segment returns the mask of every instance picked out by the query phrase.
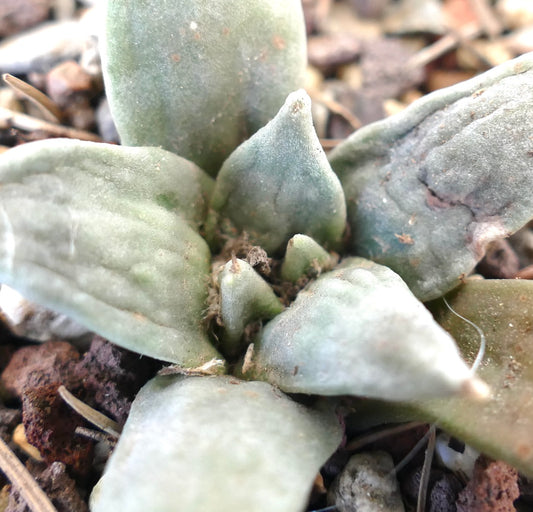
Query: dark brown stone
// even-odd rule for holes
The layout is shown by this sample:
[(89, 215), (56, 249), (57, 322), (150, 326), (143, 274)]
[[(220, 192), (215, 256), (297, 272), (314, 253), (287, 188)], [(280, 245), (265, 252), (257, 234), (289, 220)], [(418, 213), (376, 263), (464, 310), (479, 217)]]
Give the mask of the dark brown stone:
[[(58, 512), (88, 512), (88, 507), (81, 497), (76, 487), (75, 482), (67, 473), (65, 465), (59, 462), (54, 462), (49, 467), (45, 467), (41, 464), (30, 463), (28, 468), (42, 488), (51, 500)], [(8, 506), (4, 512), (31, 512), (24, 501), (20, 496), (15, 487), (12, 487)]]

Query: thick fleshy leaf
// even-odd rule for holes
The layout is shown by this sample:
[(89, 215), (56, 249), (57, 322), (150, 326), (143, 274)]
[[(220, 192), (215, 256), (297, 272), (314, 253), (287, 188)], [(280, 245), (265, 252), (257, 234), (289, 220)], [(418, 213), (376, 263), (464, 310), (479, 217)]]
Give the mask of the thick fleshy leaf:
[(308, 274), (315, 275), (319, 274), (324, 270), (333, 268), (337, 262), (337, 258), (326, 251), (315, 241), (309, 236), (298, 234), (293, 237), (289, 240), (281, 268), (281, 276), (283, 280), (289, 281), (295, 283), (302, 277)]
[(313, 481), (320, 467), (340, 444), (342, 433), (335, 415), (330, 411), (316, 411), (296, 403), (268, 384), (257, 382), (243, 382), (231, 377), (158, 377), (147, 384), (135, 399), (125, 428), (103, 476), (91, 496), (91, 512), (115, 512), (122, 509), (131, 512), (296, 512), (304, 510)]
[(475, 395), (486, 393), (485, 385), (472, 377), (453, 340), (433, 319), (431, 315), (413, 295), (397, 274), (385, 267), (361, 258), (350, 258), (332, 271), (324, 274), (300, 293), (292, 306), (268, 323), (254, 346), (254, 355), (245, 364), (245, 377), (266, 380), (288, 392), (333, 395), (349, 394), (392, 400), (413, 400), (417, 398), (451, 395), (465, 391)]
[(200, 323), (206, 299), (210, 260), (209, 248), (191, 225), (196, 225), (205, 204), (202, 182), (202, 172), (190, 163), (166, 151), (155, 148), (129, 148), (70, 140), (57, 139), (29, 144), (8, 151), (0, 159), (0, 281), (16, 289), (29, 299), (69, 315), (94, 331), (131, 350), (186, 366), (197, 366), (219, 355), (210, 343)]
[[(492, 388), (492, 397), (487, 403), (474, 403), (458, 398), (428, 401), (418, 404), (419, 410), (412, 417), (436, 422), (448, 432), (491, 457), (504, 460), (533, 478), (533, 362), (533, 332), (532, 328), (533, 310), (533, 282), (514, 280), (470, 280), (447, 297), (450, 304), (458, 313), (476, 324), (485, 334), (487, 346), (486, 353), (478, 373)], [(434, 310), (441, 325), (450, 331), (473, 362), (481, 341), (478, 332), (455, 315), (439, 300), (429, 305)]]
[(311, 113), (311, 102), (305, 91), (299, 90), (289, 95), (285, 103), (275, 118), (233, 152), (225, 162), (217, 178), (211, 205), (223, 221), (229, 220), (231, 228), (223, 226), (222, 230), (247, 232), (253, 242), (260, 244), (269, 254), (283, 248), (292, 235), (300, 233), (311, 236), (321, 244), (334, 247), (339, 244), (345, 227), (346, 211), (344, 195), (338, 179), (331, 168), (313, 127)]
[(185, 2), (173, 0), (113, 0), (108, 3), (106, 30), (102, 52), (104, 75), (110, 105), (123, 145), (160, 146), (190, 159), (212, 174), (217, 172), (225, 158), (244, 140), (273, 118), (290, 92), (302, 86), (306, 60), (305, 28), (300, 0), (189, 0)]
[(269, 319), (283, 311), (283, 306), (280, 300), (275, 294), (271, 286), (256, 272), (252, 266), (245, 261), (236, 258), (227, 263), (219, 275), (220, 313), (224, 328), (224, 333), (221, 341), (226, 354), (237, 355), (240, 348), (240, 341), (246, 327), (250, 322), (261, 319)]
[(516, 231), (533, 217), (531, 120), (533, 116), (533, 52), (497, 67), (476, 78), (426, 96), (398, 115), (359, 130), (333, 152), (329, 161), (341, 179), (347, 199), (352, 252), (388, 266), (401, 275), (416, 296), (425, 301), (436, 298), (458, 285), (462, 275), (469, 273), (484, 254), (488, 242)]

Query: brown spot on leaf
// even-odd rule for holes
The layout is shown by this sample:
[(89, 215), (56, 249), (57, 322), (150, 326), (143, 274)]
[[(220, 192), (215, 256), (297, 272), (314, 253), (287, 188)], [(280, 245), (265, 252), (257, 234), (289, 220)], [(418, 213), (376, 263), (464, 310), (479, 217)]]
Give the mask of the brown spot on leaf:
[(401, 243), (407, 245), (413, 245), (414, 243), (414, 241), (411, 235), (404, 233), (400, 234), (396, 234), (395, 232), (395, 236), (400, 242)]
[(179, 63), (181, 60), (181, 56), (179, 54), (173, 53), (172, 55), (171, 53), (171, 58), (175, 63)]
[(522, 443), (516, 446), (516, 453), (518, 457), (525, 460), (529, 458), (531, 458), (530, 457), (532, 453), (532, 448), (531, 444)]
[(136, 320), (143, 321), (143, 322), (147, 320), (146, 316), (140, 313), (136, 312), (137, 313), (133, 313), (133, 315)]
[(276, 49), (281, 50), (285, 49), (286, 45), (286, 41), (280, 36), (279, 35), (275, 35), (273, 39), (273, 44)]

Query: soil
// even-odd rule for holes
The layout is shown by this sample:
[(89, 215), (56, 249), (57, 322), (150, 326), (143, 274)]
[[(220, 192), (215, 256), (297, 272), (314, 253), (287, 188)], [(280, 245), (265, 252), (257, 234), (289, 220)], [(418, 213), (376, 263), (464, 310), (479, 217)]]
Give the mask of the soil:
[[(518, 21), (500, 8), (505, 2), (446, 0), (439, 4), (443, 22), (407, 12), (413, 1), (303, 0), (309, 39), (309, 68), (307, 88), (315, 104), (315, 125), (326, 150), (358, 128), (406, 108), (414, 100), (434, 90), (461, 81), (530, 49), (517, 35), (526, 28), (519, 21), (533, 18), (533, 5)], [(88, 509), (88, 497), (113, 446), (113, 438), (96, 430), (62, 400), (57, 391), (61, 384), (79, 398), (123, 426), (136, 391), (164, 365), (115, 346), (96, 335), (89, 335), (89, 343), (78, 345), (56, 337), (42, 343), (12, 334), (5, 325), (0, 330), (0, 436), (11, 446), (61, 512), (82, 512)], [(5, 89), (0, 96), (0, 107), (25, 113), (37, 120), (32, 130), (0, 116), (0, 145), (2, 150), (31, 141), (59, 136), (79, 136), (114, 143), (119, 142), (108, 111), (97, 59), (91, 61), (90, 44), (82, 55), (51, 58), (48, 70), (36, 65), (14, 74), (48, 94), (59, 108), (61, 129), (51, 128), (30, 103)], [(476, 465), (474, 476), (469, 482), (445, 468), (432, 468), (426, 510), (471, 512), (515, 510), (515, 506), (533, 507), (533, 484), (504, 463), (481, 459)], [(69, 3), (49, 0), (0, 0), (0, 39), (19, 34), (55, 19)], [(532, 264), (531, 226), (519, 234), (493, 245), (477, 270), (487, 278), (512, 278)], [(329, 460), (315, 484), (308, 510), (325, 508), (327, 489), (352, 454), (344, 446)], [(372, 449), (388, 451), (398, 464), (428, 429), (424, 425), (369, 445)], [(398, 474), (406, 510), (414, 510), (424, 453), (419, 454)], [(241, 239), (238, 247), (227, 247), (227, 252), (245, 258), (267, 278), (278, 263)], [(0, 473), (0, 512), (25, 512), (29, 510), (17, 491)], [(19, 440), (15, 442), (13, 432), (22, 423), (27, 441), (38, 450), (38, 455)], [(279, 287), (278, 293), (290, 301), (302, 283), (293, 288)], [(71, 1), (72, 12), (76, 17), (88, 6)], [(473, 35), (466, 28), (473, 23), (480, 29)], [(446, 51), (439, 50), (438, 42), (449, 41)], [(418, 1), (418, 10), (433, 2)]]

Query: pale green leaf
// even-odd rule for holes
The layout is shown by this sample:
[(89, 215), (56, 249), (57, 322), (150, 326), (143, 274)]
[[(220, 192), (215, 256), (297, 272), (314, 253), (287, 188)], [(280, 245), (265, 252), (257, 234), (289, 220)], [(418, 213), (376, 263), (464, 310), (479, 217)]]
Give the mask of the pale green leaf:
[(350, 258), (332, 271), (323, 274), (299, 293), (294, 303), (286, 310), (268, 323), (254, 345), (254, 355), (244, 368), (246, 378), (264, 379), (288, 392), (328, 395), (355, 395), (391, 400), (412, 400), (425, 397), (443, 396), (468, 392), (474, 395), (481, 395), (486, 391), (483, 384), (472, 377), (453, 340), (433, 319), (431, 315), (413, 295), (397, 274), (385, 267), (361, 258)]
[(532, 173), (533, 57), (531, 53), (497, 67), (473, 79), (425, 96), (397, 115), (359, 130), (334, 150), (330, 158), (331, 164), (340, 177), (347, 199), (352, 252), (388, 266), (401, 275), (416, 296), (425, 301), (436, 298), (459, 284), (462, 275), (469, 273), (483, 256), (488, 243), (516, 231), (533, 217)]
[(205, 242), (193, 228), (201, 218), (205, 203), (202, 181), (207, 179), (197, 167), (169, 152), (155, 148), (130, 148), (70, 140), (55, 139), (27, 144), (11, 150), (0, 157), (0, 281), (16, 289), (28, 298), (70, 316), (113, 342), (140, 353), (186, 366), (197, 366), (218, 356), (202, 327), (201, 320), (207, 294), (210, 254)]
[(115, 512), (122, 509), (131, 512), (297, 512), (305, 509), (313, 481), (320, 467), (335, 450), (341, 441), (342, 431), (332, 411), (316, 411), (296, 403), (268, 384), (257, 382), (243, 382), (231, 377), (158, 377), (147, 384), (135, 399), (125, 428), (103, 476), (91, 496), (91, 512)]
[(142, 146), (161, 146), (195, 162), (211, 174), (216, 174), (225, 158), (244, 140), (274, 117), (288, 93), (302, 85), (306, 62), (305, 28), (300, 0), (191, 0), (179, 2), (174, 0), (113, 0), (108, 3), (107, 21), (102, 50), (104, 77), (111, 109), (123, 144)]
[[(346, 211), (344, 195), (338, 179), (330, 167), (312, 124), (311, 102), (305, 91), (299, 90), (289, 95), (284, 105), (273, 120), (235, 150), (225, 162), (217, 178), (211, 205), (219, 214), (223, 231), (245, 231), (253, 242), (259, 244), (269, 253), (283, 249), (292, 235), (300, 233), (311, 236), (320, 244), (336, 247), (340, 244), (346, 221)], [(230, 229), (224, 225), (224, 220), (229, 220)]]
[(324, 270), (329, 270), (336, 264), (336, 257), (330, 254), (309, 236), (298, 234), (289, 240), (281, 268), (281, 276), (283, 280), (289, 281), (295, 283), (303, 276), (320, 274)]
[(226, 354), (236, 355), (240, 348), (240, 341), (246, 327), (252, 321), (263, 319), (269, 319), (280, 313), (283, 309), (283, 305), (270, 286), (246, 261), (236, 258), (227, 263), (223, 268), (218, 277), (220, 298), (220, 315), (223, 323), (224, 331), (221, 342)]
[[(433, 421), (450, 433), (491, 457), (504, 460), (529, 476), (533, 477), (533, 360), (533, 282), (516, 280), (471, 280), (447, 296), (448, 301), (458, 313), (477, 325), (486, 337), (487, 349), (478, 373), (492, 388), (492, 397), (486, 403), (475, 403), (458, 398), (428, 401), (417, 404), (418, 409), (411, 417)], [(431, 304), (442, 326), (452, 333), (472, 362), (475, 358), (480, 346), (480, 336), (476, 330), (449, 310), (440, 299)]]

